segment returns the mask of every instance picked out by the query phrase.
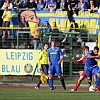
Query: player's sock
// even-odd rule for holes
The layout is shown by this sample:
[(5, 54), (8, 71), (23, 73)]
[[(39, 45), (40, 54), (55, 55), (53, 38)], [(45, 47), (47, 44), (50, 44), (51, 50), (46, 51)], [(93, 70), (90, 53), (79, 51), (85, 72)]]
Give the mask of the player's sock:
[(41, 82), (42, 83), (40, 79), (37, 85), (37, 87), (40, 87)]
[(97, 77), (96, 82), (96, 87), (94, 88), (98, 88), (98, 87), (100, 83), (100, 77)]
[(77, 90), (81, 83), (80, 82), (76, 82), (76, 86), (74, 87), (74, 91), (78, 91)]
[(49, 85), (50, 89), (53, 89), (53, 78), (50, 78), (49, 81)]
[(91, 82), (89, 81), (88, 82), (88, 83), (91, 87)]
[(49, 86), (49, 79), (47, 79), (47, 82)]
[(89, 80), (88, 83), (88, 90), (91, 85), (91, 82)]
[(49, 79), (47, 79), (47, 83), (49, 86), (50, 87), (49, 83)]
[(65, 83), (63, 78), (61, 79), (60, 80), (64, 90), (66, 90), (66, 88)]
[(100, 90), (100, 85), (99, 83), (98, 89)]

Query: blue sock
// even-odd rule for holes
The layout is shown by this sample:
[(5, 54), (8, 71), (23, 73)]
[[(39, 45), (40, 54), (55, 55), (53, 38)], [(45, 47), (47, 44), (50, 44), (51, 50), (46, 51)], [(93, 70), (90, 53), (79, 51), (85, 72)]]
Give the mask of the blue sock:
[(65, 84), (64, 79), (60, 79), (62, 85), (65, 90), (66, 88)]
[(52, 78), (50, 79), (49, 80), (49, 87), (53, 89), (53, 78)]
[(96, 87), (97, 89), (100, 83), (100, 77), (97, 77), (96, 82)]
[(91, 87), (91, 82), (88, 81), (88, 83)]

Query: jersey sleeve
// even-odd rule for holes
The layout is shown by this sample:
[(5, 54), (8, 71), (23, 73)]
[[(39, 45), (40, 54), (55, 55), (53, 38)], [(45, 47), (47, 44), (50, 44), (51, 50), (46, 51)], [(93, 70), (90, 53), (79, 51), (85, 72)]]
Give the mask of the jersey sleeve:
[(91, 49), (87, 54), (93, 55), (91, 54), (93, 53)]
[(48, 51), (48, 56), (50, 59), (50, 48)]
[(64, 56), (64, 54), (60, 48), (59, 47), (59, 52), (60, 56)]
[(84, 61), (83, 62), (84, 57), (83, 57), (78, 60), (76, 61), (79, 63), (83, 63)]
[(55, 0), (54, 5), (58, 6), (57, 5), (57, 2)]
[(42, 54), (42, 51), (41, 51), (38, 57), (38, 65), (40, 68), (41, 64)]

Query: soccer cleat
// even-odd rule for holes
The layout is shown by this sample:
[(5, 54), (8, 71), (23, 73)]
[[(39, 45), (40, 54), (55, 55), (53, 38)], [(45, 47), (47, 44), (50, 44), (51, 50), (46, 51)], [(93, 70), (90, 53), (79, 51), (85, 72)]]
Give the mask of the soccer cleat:
[(37, 87), (36, 85), (35, 89), (39, 89), (38, 85)]
[(76, 91), (73, 89), (69, 90), (72, 91)]
[(50, 90), (54, 90), (54, 88), (50, 88)]
[(52, 90), (57, 89), (55, 88), (57, 87), (53, 86), (54, 87), (49, 89)]
[(63, 87), (63, 90), (66, 90), (66, 87)]
[(100, 92), (100, 89), (98, 88), (95, 89), (97, 90), (95, 91)]
[(56, 89), (56, 86), (55, 86), (52, 88)]

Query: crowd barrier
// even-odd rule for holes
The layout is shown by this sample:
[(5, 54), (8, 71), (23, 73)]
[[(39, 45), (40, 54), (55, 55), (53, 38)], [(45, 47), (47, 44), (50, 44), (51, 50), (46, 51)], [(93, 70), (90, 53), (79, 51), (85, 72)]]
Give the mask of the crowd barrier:
[[(34, 72), (35, 69), (36, 71), (35, 75), (39, 75), (39, 70), (40, 69), (36, 68), (37, 62), (37, 58), (40, 51), (41, 50), (25, 49), (25, 48), (23, 49), (19, 48), (19, 35), (22, 33), (29, 34), (32, 32), (28, 31), (18, 31), (17, 34), (17, 39), (16, 43), (17, 47), (14, 49), (1, 49), (0, 52), (1, 57), (3, 57), (1, 61), (0, 74), (3, 75), (32, 75)], [(83, 64), (79, 65), (74, 65), (70, 58), (72, 55), (77, 59), (81, 58), (83, 53), (82, 50), (81, 43), (78, 43), (77, 44), (75, 35), (81, 35), (81, 37), (84, 41), (86, 46), (87, 45), (91, 48), (89, 49), (93, 49), (94, 46), (97, 45), (100, 47), (100, 34), (85, 34), (78, 32), (66, 32), (60, 33), (61, 32), (57, 33), (44, 33), (43, 38), (43, 43), (45, 43), (49, 35), (54, 34), (58, 34), (58, 36), (54, 36), (50, 38), (56, 38), (57, 40), (58, 46), (59, 46), (63, 49), (64, 53), (64, 60), (62, 66), (63, 75), (66, 76), (71, 76), (76, 75), (72, 72), (83, 70)], [(66, 34), (68, 34), (67, 41), (64, 43), (61, 42), (61, 39), (65, 39), (64, 38)], [(98, 64), (100, 64), (99, 60), (98, 59)]]

